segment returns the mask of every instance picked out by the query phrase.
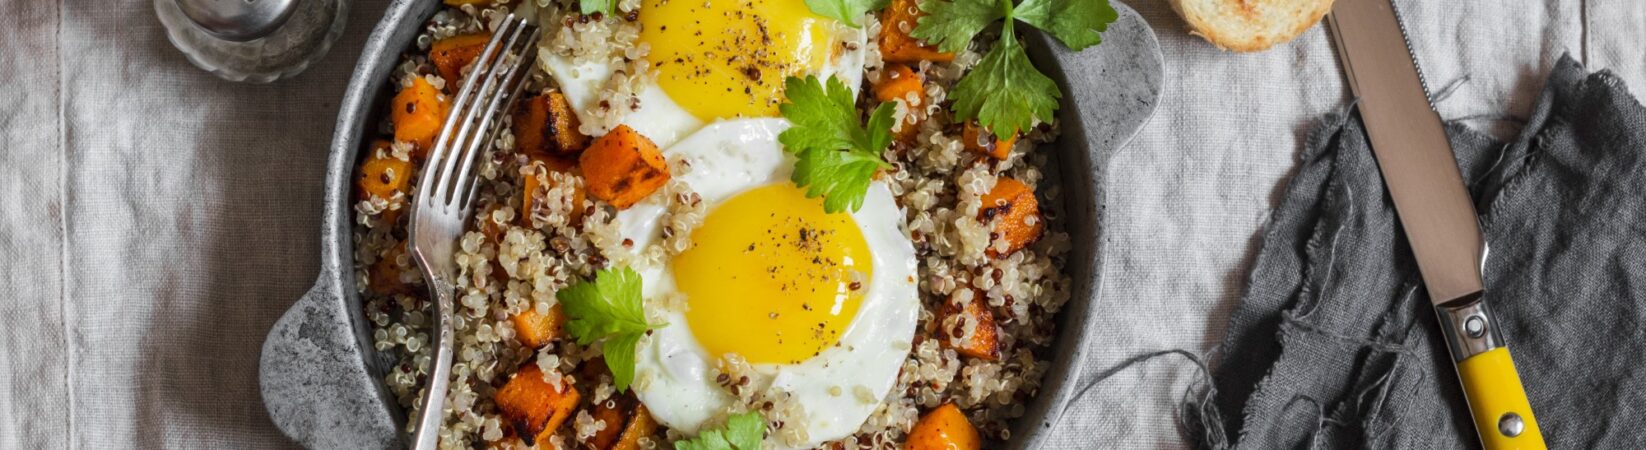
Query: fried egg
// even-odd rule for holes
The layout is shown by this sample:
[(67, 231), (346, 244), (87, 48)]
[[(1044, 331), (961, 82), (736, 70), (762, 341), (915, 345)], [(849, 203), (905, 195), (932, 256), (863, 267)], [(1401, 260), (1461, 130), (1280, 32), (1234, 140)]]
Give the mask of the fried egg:
[[(815, 75), (823, 79), (836, 75), (856, 92), (862, 80), (866, 32), (812, 13), (803, 0), (644, 0), (635, 20), (640, 26), (636, 47), (645, 49), (650, 71), (633, 90), (639, 108), (626, 113), (621, 121), (664, 148), (707, 124), (723, 119), (777, 117), (785, 77)], [(539, 60), (585, 123), (599, 123), (601, 95), (615, 71), (625, 68), (621, 57), (588, 61), (544, 51)], [(620, 108), (626, 105), (608, 105), (604, 108)]]
[[(685, 308), (664, 308), (666, 323), (638, 347), (635, 394), (661, 423), (689, 435), (710, 424), (737, 400), (716, 382), (724, 356), (732, 353), (746, 360), (764, 385), (789, 394), (806, 412), (801, 420), (809, 446), (853, 434), (891, 390), (910, 349), (920, 307), (915, 279), (917, 261), (913, 246), (901, 229), (901, 214), (887, 185), (874, 182), (860, 211), (826, 214), (821, 199), (809, 199), (789, 179), (795, 159), (784, 153), (776, 136), (790, 125), (783, 119), (742, 119), (713, 123), (667, 149), (664, 154), (691, 167), (676, 178), (695, 191), (706, 205), (705, 221), (692, 232), (693, 248), (653, 265), (637, 262), (648, 300), (682, 294)], [(618, 214), (624, 237), (635, 241), (637, 249), (659, 240), (658, 224), (666, 199), (655, 196)]]

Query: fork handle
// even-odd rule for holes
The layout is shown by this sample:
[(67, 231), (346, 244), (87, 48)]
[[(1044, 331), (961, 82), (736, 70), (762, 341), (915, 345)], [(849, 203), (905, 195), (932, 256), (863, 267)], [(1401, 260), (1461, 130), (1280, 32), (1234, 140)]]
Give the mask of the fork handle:
[(420, 259), (415, 258), (434, 299), (434, 326), (436, 337), (433, 347), (434, 356), (430, 362), (429, 382), (419, 401), (420, 408), (412, 448), (416, 450), (434, 450), (438, 448), (439, 432), (443, 427), (444, 405), (450, 381), (451, 362), (453, 358), (453, 338), (452, 318), (454, 307), (454, 287), (440, 277), (434, 276)]

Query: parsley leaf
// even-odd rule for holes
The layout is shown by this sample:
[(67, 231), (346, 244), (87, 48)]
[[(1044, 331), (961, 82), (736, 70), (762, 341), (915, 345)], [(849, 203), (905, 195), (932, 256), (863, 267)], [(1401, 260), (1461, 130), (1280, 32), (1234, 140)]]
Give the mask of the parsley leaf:
[(961, 120), (975, 119), (984, 127), (999, 135), (1009, 135), (1030, 127), (1036, 120), (1050, 121), (1055, 113), (1061, 95), (1054, 81), (1034, 68), (1014, 30), (1018, 21), (1044, 30), (1076, 51), (1101, 43), (1100, 33), (1119, 16), (1107, 0), (1026, 0), (1014, 5), (1013, 0), (921, 0), (920, 9), (926, 14), (910, 35), (937, 44), (942, 51), (961, 51), (981, 32), (997, 20), (1004, 20), (999, 41), (970, 72), (966, 74), (950, 93), (956, 117)]
[(792, 151), (819, 150), (837, 150), (853, 147), (858, 120), (853, 94), (840, 80), (831, 76), (827, 89), (814, 75), (804, 78), (790, 77), (785, 80), (785, 94), (788, 100), (779, 106), (780, 113), (794, 125), (779, 135), (779, 142)]
[(877, 156), (848, 151), (824, 150), (807, 150), (799, 153), (792, 178), (796, 185), (807, 187), (806, 197), (813, 198), (823, 194), (825, 211), (832, 213), (848, 210), (855, 211), (861, 208), (874, 173), (886, 165)]
[(888, 147), (893, 139), (891, 129), (895, 122), (894, 114), (896, 109), (894, 102), (884, 102), (873, 111), (867, 124), (868, 139), (864, 148), (871, 152), (878, 162), (882, 150)]
[(869, 11), (883, 9), (890, 0), (806, 0), (805, 2), (811, 11), (819, 15), (836, 19), (853, 28), (861, 27), (856, 21)]
[(975, 36), (990, 24), (1007, 16), (997, 0), (956, 0), (952, 1), (928, 0), (920, 3), (919, 7), (924, 14), (915, 29), (911, 30), (910, 36), (938, 45), (940, 51), (949, 52), (957, 52), (965, 49)]
[(1012, 135), (1031, 126), (1034, 120), (1050, 121), (1057, 108), (1061, 94), (1055, 82), (1034, 68), (1023, 48), (1012, 32), (1012, 24), (1008, 22), (999, 42), (974, 68), (957, 83), (952, 93), (954, 99), (953, 108), (959, 120), (977, 119), (980, 125), (1000, 135)]
[(732, 445), (739, 449), (759, 449), (766, 430), (766, 424), (763, 418), (757, 412), (749, 412), (729, 417), (726, 426), (725, 436)]
[(704, 431), (693, 439), (674, 442), (676, 450), (757, 450), (761, 448), (766, 428), (766, 422), (756, 411), (730, 416), (725, 426), (721, 429)]
[(613, 377), (613, 383), (619, 392), (625, 392), (632, 383), (635, 376), (637, 345), (644, 332), (614, 335), (605, 341), (602, 353), (607, 366)]
[(890, 167), (881, 157), (881, 153), (890, 143), (895, 106), (891, 103), (883, 103), (873, 112), (866, 128), (860, 122), (855, 105), (855, 97), (841, 80), (831, 77), (826, 86), (813, 75), (803, 79), (792, 76), (785, 81), (787, 101), (778, 108), (793, 125), (778, 136), (787, 151), (796, 155), (797, 160), (791, 180), (798, 186), (806, 187), (808, 199), (823, 195), (825, 211), (832, 213), (861, 208), (866, 192), (878, 170)]
[(557, 292), (557, 298), (564, 305), (565, 311), (571, 319), (567, 325), (568, 331), (578, 339), (579, 344), (586, 345), (604, 337), (619, 334), (643, 332), (650, 328), (644, 316), (639, 275), (631, 268), (600, 270), (591, 281), (580, 282)]
[(613, 375), (614, 383), (619, 391), (626, 391), (634, 376), (636, 347), (641, 336), (647, 331), (664, 325), (649, 324), (645, 317), (641, 295), (641, 278), (633, 269), (626, 267), (616, 270), (602, 270), (597, 272), (593, 280), (580, 282), (556, 292), (556, 296), (570, 320), (566, 324), (567, 331), (583, 346), (605, 338), (603, 350), (605, 362)]
[(579, 0), (579, 10), (581, 14), (590, 15), (598, 12), (610, 16), (615, 14), (617, 5), (617, 0)]
[(1015, 9), (1014, 17), (1018, 20), (1050, 33), (1071, 49), (1078, 51), (1100, 43), (1101, 39), (1100, 32), (1106, 30), (1107, 26), (1119, 17), (1116, 11), (1107, 1), (1073, 0), (1024, 0)]

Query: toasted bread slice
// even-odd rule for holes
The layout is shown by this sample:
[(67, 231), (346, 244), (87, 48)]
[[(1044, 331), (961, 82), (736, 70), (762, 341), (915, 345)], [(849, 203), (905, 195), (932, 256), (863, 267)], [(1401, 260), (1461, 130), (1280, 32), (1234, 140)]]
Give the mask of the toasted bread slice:
[(1252, 52), (1264, 50), (1281, 43), (1288, 42), (1319, 21), (1332, 8), (1333, 0), (1170, 0), (1172, 7), (1185, 21), (1193, 34), (1199, 35), (1220, 48), (1238, 52)]

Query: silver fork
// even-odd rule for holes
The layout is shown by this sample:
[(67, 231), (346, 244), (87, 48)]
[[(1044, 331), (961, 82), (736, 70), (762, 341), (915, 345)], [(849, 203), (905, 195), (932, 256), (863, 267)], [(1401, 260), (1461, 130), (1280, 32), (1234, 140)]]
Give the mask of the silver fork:
[(523, 86), (526, 67), (530, 67), (537, 53), (529, 47), (538, 40), (541, 30), (510, 14), (505, 18), (473, 65), (469, 75), (455, 98), (417, 184), (410, 225), (410, 250), (434, 298), (435, 333), (434, 352), (427, 388), (419, 402), (421, 406), (412, 447), (419, 450), (436, 448), (444, 414), (444, 403), (449, 384), (453, 356), (456, 271), (454, 249), (464, 230), (479, 183), (474, 162), (491, 141), (496, 128), (494, 121), (501, 112), (510, 108)]

